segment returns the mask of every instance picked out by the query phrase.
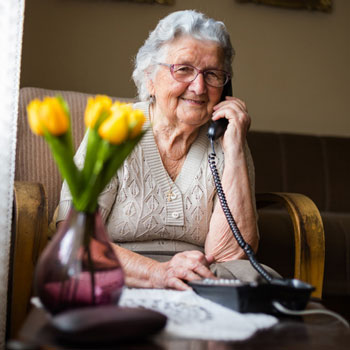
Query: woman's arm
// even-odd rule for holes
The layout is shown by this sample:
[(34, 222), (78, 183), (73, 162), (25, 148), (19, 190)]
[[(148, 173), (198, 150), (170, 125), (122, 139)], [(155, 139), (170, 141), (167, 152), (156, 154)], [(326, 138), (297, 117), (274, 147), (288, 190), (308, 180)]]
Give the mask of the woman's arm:
[(184, 281), (197, 280), (203, 278), (215, 278), (214, 274), (209, 270), (209, 266), (214, 259), (205, 255), (199, 251), (188, 251), (176, 254), (170, 261), (161, 263), (149, 258), (133, 252), (117, 245), (113, 243), (113, 247), (116, 253), (124, 271), (126, 280), (126, 285), (130, 287), (147, 288), (168, 288), (180, 290), (191, 289)]
[[(255, 251), (258, 245), (258, 235), (255, 205), (252, 194), (245, 149), (246, 145), (246, 135), (250, 125), (250, 118), (247, 112), (244, 102), (232, 97), (228, 97), (225, 101), (221, 102), (214, 107), (213, 120), (225, 117), (230, 121), (222, 140), (222, 145), (224, 152), (225, 164), (221, 180), (225, 195), (232, 214), (242, 235)], [(213, 256), (219, 262), (231, 260), (245, 257), (245, 254), (239, 246), (235, 239), (218, 200), (213, 211), (209, 229), (205, 244), (205, 253)]]
[[(210, 256), (205, 256), (201, 251), (187, 251), (176, 254), (173, 258), (166, 262), (161, 263), (154, 260), (131, 251), (111, 242), (113, 248), (124, 271), (126, 285), (130, 287), (143, 288), (168, 288), (180, 290), (186, 290), (191, 288), (186, 283), (186, 281), (197, 280), (203, 278), (215, 278), (214, 274), (209, 269), (209, 265), (215, 260)], [(57, 225), (58, 230), (65, 222), (61, 220)]]

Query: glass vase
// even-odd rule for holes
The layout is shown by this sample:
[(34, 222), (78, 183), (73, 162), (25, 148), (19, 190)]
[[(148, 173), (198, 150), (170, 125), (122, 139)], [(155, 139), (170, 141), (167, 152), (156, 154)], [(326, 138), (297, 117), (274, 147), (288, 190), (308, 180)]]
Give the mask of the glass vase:
[(65, 310), (87, 306), (112, 304), (116, 305), (120, 297), (124, 283), (124, 276), (121, 266), (109, 240), (99, 210), (92, 214), (76, 211), (72, 206), (66, 221), (59, 228), (51, 241), (42, 253), (35, 270), (35, 291), (41, 302), (48, 311), (55, 314)]

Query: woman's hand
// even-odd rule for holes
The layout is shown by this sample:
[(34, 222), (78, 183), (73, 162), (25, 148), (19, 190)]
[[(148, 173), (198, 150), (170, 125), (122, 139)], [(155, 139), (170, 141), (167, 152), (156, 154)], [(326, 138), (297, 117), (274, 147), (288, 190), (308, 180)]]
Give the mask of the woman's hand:
[(184, 251), (186, 252), (177, 253), (170, 261), (162, 263), (156, 263), (149, 272), (152, 285), (153, 288), (168, 288), (180, 290), (186, 290), (191, 288), (184, 282), (187, 281), (198, 280), (202, 278), (215, 278), (215, 275), (210, 271), (209, 266), (215, 259), (211, 256), (205, 256), (202, 252), (196, 251)]
[(251, 124), (251, 119), (248, 113), (245, 103), (239, 99), (235, 97), (231, 97), (227, 96), (225, 100), (220, 102), (214, 106), (213, 111), (212, 119), (217, 120), (221, 118), (226, 118), (229, 122), (227, 129), (222, 140), (222, 143), (224, 151), (229, 150), (233, 145), (239, 146), (243, 146), (245, 142), (246, 136)]
[[(249, 172), (249, 168), (248, 163), (252, 165), (252, 161), (249, 149), (246, 144), (246, 136), (250, 126), (251, 121), (245, 103), (237, 98), (227, 96), (225, 100), (220, 102), (215, 106), (212, 119), (217, 120), (221, 118), (226, 118), (229, 122), (225, 133), (221, 140), (224, 153), (225, 162), (223, 172), (221, 178), (223, 190), (225, 194), (228, 206), (246, 242), (250, 244), (255, 251), (258, 245), (258, 233), (256, 221), (256, 215), (254, 193), (254, 179), (253, 174)], [(216, 261), (220, 262), (243, 258), (245, 257), (244, 252), (235, 240), (219, 202), (217, 202), (214, 208), (210, 223), (209, 231), (206, 238), (205, 247), (205, 253), (214, 256)]]

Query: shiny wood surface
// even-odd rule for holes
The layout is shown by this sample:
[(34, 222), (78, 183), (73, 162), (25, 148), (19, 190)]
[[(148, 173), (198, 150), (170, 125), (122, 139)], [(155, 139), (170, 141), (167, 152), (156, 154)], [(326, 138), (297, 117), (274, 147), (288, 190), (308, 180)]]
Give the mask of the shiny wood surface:
[[(135, 349), (146, 350), (150, 349), (169, 350), (227, 350), (231, 349), (238, 350), (251, 350), (249, 349), (270, 350), (280, 349), (289, 350), (312, 350), (333, 349), (342, 350), (349, 349), (350, 339), (350, 330), (335, 318), (327, 315), (309, 315), (302, 318), (283, 318), (275, 327), (257, 332), (254, 336), (246, 340), (232, 342), (184, 339), (166, 339), (160, 336), (156, 336), (150, 339), (133, 339), (128, 342), (120, 342), (103, 346), (99, 343), (90, 348), (103, 350), (106, 349)], [(47, 326), (48, 320), (47, 316), (43, 310), (34, 308), (30, 313), (18, 336), (22, 343), (17, 343), (18, 346), (23, 345), (23, 349), (50, 349), (55, 350), (81, 348), (86, 348), (86, 346), (80, 347), (76, 345), (58, 343), (54, 335)], [(315, 303), (310, 303), (308, 308), (322, 308), (321, 304)]]
[(287, 193), (272, 192), (268, 193), (256, 193), (257, 208), (272, 204), (278, 203), (284, 206), (288, 212), (292, 221), (294, 229), (295, 255), (294, 274), (294, 278), (299, 279), (310, 284), (316, 288), (312, 295), (314, 298), (322, 299), (322, 293), (324, 273), (325, 255), (325, 238), (323, 224), (321, 216), (317, 207), (312, 200), (303, 194), (293, 193)]
[(38, 183), (16, 181), (14, 185), (14, 212), (12, 226), (12, 239), (9, 286), (8, 317), (8, 325), (7, 332), (10, 337), (16, 334), (26, 317), (30, 307), (30, 299), (32, 295), (32, 284), (36, 262), (47, 242), (47, 230), (48, 226), (47, 215), (47, 201), (43, 185)]

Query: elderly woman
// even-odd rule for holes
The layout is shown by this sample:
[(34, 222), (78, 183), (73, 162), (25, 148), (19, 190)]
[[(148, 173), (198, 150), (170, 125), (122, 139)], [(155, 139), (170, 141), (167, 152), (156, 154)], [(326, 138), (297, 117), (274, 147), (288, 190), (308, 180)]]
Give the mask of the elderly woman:
[[(230, 83), (232, 61), (234, 53), (229, 36), (223, 23), (210, 19), (194, 10), (174, 12), (161, 20), (139, 51), (136, 57), (133, 77), (138, 89), (140, 102), (134, 106), (142, 109), (149, 120), (151, 127), (101, 195), (99, 203), (109, 234), (125, 273), (127, 285), (134, 287), (188, 289), (187, 281), (218, 276), (248, 280), (255, 279), (257, 274), (247, 260), (240, 260), (245, 256), (233, 237), (218, 200), (207, 159), (211, 149), (207, 136), (208, 122), (225, 117), (228, 121), (227, 131), (215, 147), (218, 158), (218, 167), (229, 207), (246, 241), (256, 250), (258, 246), (258, 237), (254, 192), (254, 173), (252, 160), (246, 141), (246, 135), (250, 125), (250, 119), (244, 102), (237, 98), (229, 96), (221, 99), (225, 85)], [(62, 190), (58, 221), (65, 219), (69, 207), (70, 196), (65, 184)], [(83, 144), (76, 155), (76, 161), (81, 163), (84, 155)]]

